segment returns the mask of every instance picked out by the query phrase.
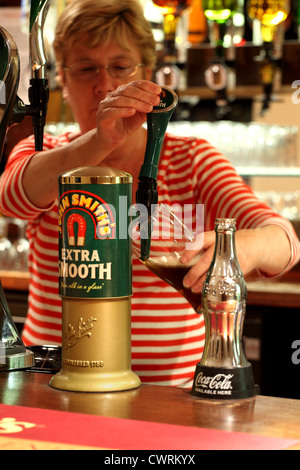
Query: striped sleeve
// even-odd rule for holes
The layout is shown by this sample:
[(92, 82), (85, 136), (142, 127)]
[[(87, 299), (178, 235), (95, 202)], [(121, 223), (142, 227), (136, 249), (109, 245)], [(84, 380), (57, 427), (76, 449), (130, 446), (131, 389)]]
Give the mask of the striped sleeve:
[[(13, 150), (7, 162), (5, 169), (0, 179), (0, 210), (3, 215), (10, 217), (15, 217), (28, 220), (40, 215), (41, 212), (46, 212), (52, 207), (53, 203), (47, 207), (42, 209), (33, 205), (27, 197), (23, 188), (22, 180), (25, 169), (30, 161), (36, 154), (34, 142), (34, 137), (32, 136), (18, 143), (18, 144)], [(57, 140), (58, 139), (46, 134), (44, 137), (44, 150), (48, 150), (54, 148), (57, 144)], [(60, 144), (66, 140), (65, 135), (64, 138), (60, 139)]]

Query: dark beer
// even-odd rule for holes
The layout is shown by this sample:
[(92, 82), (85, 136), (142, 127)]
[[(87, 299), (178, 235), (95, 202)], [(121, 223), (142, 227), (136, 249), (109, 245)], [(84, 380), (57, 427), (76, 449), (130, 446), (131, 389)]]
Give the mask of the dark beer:
[(183, 280), (185, 276), (191, 267), (191, 265), (184, 265), (180, 263), (176, 257), (167, 256), (167, 258), (163, 257), (155, 258), (142, 261), (152, 272), (175, 288), (191, 305), (198, 314), (203, 306), (201, 301), (202, 297), (202, 293), (193, 293), (191, 289), (185, 288), (183, 284)]

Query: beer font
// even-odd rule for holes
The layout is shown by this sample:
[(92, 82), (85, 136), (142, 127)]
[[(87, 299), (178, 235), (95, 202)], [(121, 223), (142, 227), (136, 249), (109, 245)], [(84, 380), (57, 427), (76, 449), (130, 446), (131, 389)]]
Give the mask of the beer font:
[(215, 224), (216, 238), (214, 254), (202, 291), (202, 300), (206, 334), (204, 351), (201, 361), (197, 364), (192, 391), (192, 395), (203, 398), (218, 399), (242, 399), (256, 396), (252, 367), (245, 356), (242, 339), (242, 334), (246, 307), (247, 289), (243, 275), (237, 259), (235, 245), (235, 219), (216, 219)]
[[(156, 107), (154, 107), (152, 112), (147, 114), (147, 142), (144, 161), (140, 170), (138, 189), (136, 195), (136, 202), (147, 208), (147, 217), (151, 218), (151, 207), (158, 202), (157, 182), (158, 164), (161, 150), (165, 134), (169, 121), (178, 102), (178, 97), (174, 91), (166, 87), (162, 87), (160, 102)], [(141, 254), (141, 260), (149, 259), (150, 245), (151, 233), (144, 233), (141, 242), (142, 247)], [(149, 231), (152, 224), (149, 222)]]
[(140, 386), (140, 379), (131, 371), (131, 300), (132, 290), (131, 257), (131, 238), (128, 234), (129, 219), (128, 215), (132, 197), (132, 177), (128, 173), (106, 167), (82, 167), (59, 176), (59, 293), (62, 299), (62, 370), (52, 378), (50, 385), (54, 388), (73, 391), (98, 392), (126, 390)]

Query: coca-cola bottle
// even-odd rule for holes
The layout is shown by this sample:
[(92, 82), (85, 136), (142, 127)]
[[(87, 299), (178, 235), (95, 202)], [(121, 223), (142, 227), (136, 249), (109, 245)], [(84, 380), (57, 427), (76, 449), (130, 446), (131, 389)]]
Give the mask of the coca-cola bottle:
[(203, 398), (226, 399), (232, 399), (247, 398), (255, 395), (255, 388), (252, 367), (245, 356), (242, 339), (242, 334), (246, 308), (247, 290), (246, 284), (236, 255), (235, 240), (236, 225), (235, 219), (216, 219), (215, 224), (216, 237), (214, 255), (204, 283), (202, 293), (203, 310), (206, 331), (204, 352), (201, 361), (197, 364), (192, 392), (192, 394)]

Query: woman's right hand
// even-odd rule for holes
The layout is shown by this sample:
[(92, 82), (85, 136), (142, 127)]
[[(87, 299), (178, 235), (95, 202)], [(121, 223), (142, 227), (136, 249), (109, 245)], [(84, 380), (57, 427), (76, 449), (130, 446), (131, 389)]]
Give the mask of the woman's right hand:
[(97, 136), (101, 145), (102, 151), (109, 153), (119, 146), (145, 122), (147, 115), (160, 101), (159, 95), (161, 92), (161, 88), (153, 82), (144, 80), (137, 80), (120, 86), (112, 92), (108, 93), (104, 100), (100, 101), (97, 114)]

